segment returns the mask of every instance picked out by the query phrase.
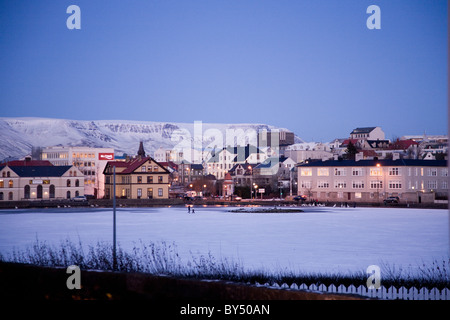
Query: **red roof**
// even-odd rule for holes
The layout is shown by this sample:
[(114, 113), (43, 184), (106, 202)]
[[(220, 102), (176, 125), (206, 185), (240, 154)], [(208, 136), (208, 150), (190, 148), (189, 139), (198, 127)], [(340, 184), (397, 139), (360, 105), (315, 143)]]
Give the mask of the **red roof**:
[(341, 145), (344, 146), (348, 145), (350, 141), (353, 145), (357, 145), (356, 144), (358, 141), (358, 139), (347, 139), (343, 141)]
[(50, 161), (44, 160), (13, 160), (15, 161), (10, 161), (5, 164), (11, 167), (12, 166), (53, 166), (53, 165)]
[(168, 170), (155, 161), (150, 157), (136, 157), (138, 158), (134, 158), (129, 161), (108, 161), (108, 166), (110, 167), (114, 166), (122, 168), (126, 168), (124, 170), (120, 172), (120, 174), (124, 174), (133, 173), (133, 172), (147, 161), (151, 161), (152, 160), (156, 163), (167, 172), (169, 172)]
[(390, 147), (390, 149), (401, 149), (405, 150), (409, 148), (410, 146), (415, 145), (419, 145), (419, 143), (413, 140), (409, 139), (410, 140), (397, 140), (392, 143)]

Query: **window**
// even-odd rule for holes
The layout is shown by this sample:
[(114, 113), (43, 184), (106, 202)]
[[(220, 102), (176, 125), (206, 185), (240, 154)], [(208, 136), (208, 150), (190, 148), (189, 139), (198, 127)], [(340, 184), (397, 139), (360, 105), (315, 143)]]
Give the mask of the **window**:
[(142, 166), (141, 168), (141, 172), (146, 172), (146, 166)]
[(137, 176), (137, 183), (142, 183), (142, 176)]
[(154, 166), (153, 169), (154, 172), (158, 172), (158, 167), (156, 166)]
[(3, 192), (0, 192), (0, 200), (4, 200), (4, 196)]
[(363, 176), (363, 168), (352, 168), (352, 176)]
[(163, 196), (163, 189), (162, 188), (158, 188), (158, 196), (161, 197)]
[(30, 199), (30, 187), (31, 186), (27, 185), (24, 188), (24, 198), (26, 199)]
[(9, 180), (8, 185), (9, 188), (13, 188), (13, 183), (14, 185), (13, 180)]
[(312, 169), (310, 168), (301, 168), (301, 176), (312, 176)]
[(137, 190), (137, 197), (140, 198), (142, 197), (142, 190), (143, 189), (139, 188)]
[(380, 176), (382, 175), (381, 168), (377, 167), (373, 167), (375, 168), (370, 168), (370, 176)]
[(147, 176), (147, 183), (153, 183), (153, 176)]
[(317, 187), (320, 188), (329, 188), (329, 182), (327, 181), (321, 181), (319, 180), (317, 184)]
[(399, 176), (400, 174), (400, 168), (394, 167), (392, 167), (388, 169), (388, 175), (391, 176)]
[(389, 189), (400, 189), (402, 188), (402, 184), (401, 181), (389, 181), (388, 185)]
[(55, 198), (55, 187), (52, 183), (52, 185), (50, 185), (49, 190), (49, 198)]
[(78, 178), (75, 182), (75, 187), (79, 187), (79, 181)]
[(329, 169), (327, 168), (318, 168), (317, 171), (317, 175), (320, 176), (329, 176)]
[(163, 176), (158, 176), (158, 183), (163, 183)]
[(153, 197), (153, 188), (148, 188), (147, 191), (147, 195), (149, 199), (152, 199)]
[(434, 190), (437, 189), (437, 181), (435, 180), (430, 180), (429, 182), (428, 180), (427, 186), (428, 184), (428, 189)]
[(442, 189), (448, 189), (448, 181), (447, 180), (443, 180), (442, 183)]
[(357, 199), (361, 199), (362, 197), (362, 193), (360, 192), (355, 192), (355, 198)]
[(71, 187), (71, 183), (70, 179), (67, 179), (66, 185), (67, 187)]
[(4, 188), (4, 181), (2, 180), (0, 180), (0, 188)]
[(383, 184), (382, 181), (378, 181), (374, 180), (375, 181), (370, 181), (370, 188), (373, 189), (379, 189), (383, 188)]
[(441, 175), (445, 177), (449, 176), (448, 175), (448, 168), (443, 168), (441, 171)]
[(335, 168), (334, 173), (335, 176), (346, 176), (346, 168)]
[(437, 168), (428, 168), (428, 176), (437, 176)]
[(364, 189), (364, 181), (352, 181), (352, 188), (357, 189)]
[(334, 187), (337, 188), (346, 188), (346, 183), (347, 182), (343, 181), (336, 180), (334, 184)]
[(307, 189), (311, 188), (311, 181), (301, 180), (300, 183), (301, 188), (309, 188)]

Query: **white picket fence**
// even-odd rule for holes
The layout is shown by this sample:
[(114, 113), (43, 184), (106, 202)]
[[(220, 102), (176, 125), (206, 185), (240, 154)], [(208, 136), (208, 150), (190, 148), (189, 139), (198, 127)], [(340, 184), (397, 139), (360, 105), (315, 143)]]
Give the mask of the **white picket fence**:
[(450, 300), (450, 289), (447, 288), (440, 290), (436, 288), (430, 289), (424, 288), (418, 289), (413, 287), (408, 289), (404, 287), (397, 288), (393, 287), (386, 288), (381, 286), (377, 289), (369, 289), (365, 286), (361, 285), (358, 287), (351, 285), (347, 287), (343, 285), (336, 286), (334, 285), (327, 286), (323, 284), (318, 286), (314, 284), (309, 285), (303, 284), (299, 286), (295, 283), (290, 286), (284, 283), (280, 285), (276, 283), (272, 285), (267, 284), (257, 284), (258, 286), (296, 290), (305, 290), (315, 292), (321, 292), (343, 294), (349, 294), (385, 300), (393, 300), (397, 299), (404, 300)]

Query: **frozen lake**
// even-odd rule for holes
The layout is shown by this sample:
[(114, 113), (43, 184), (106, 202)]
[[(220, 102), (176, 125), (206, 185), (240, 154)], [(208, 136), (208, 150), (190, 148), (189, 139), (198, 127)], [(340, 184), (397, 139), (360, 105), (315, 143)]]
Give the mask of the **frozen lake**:
[[(386, 263), (390, 265), (415, 268), (424, 262), (441, 261), (449, 258), (449, 223), (447, 210), (387, 208), (338, 208), (304, 207), (304, 213), (236, 213), (228, 212), (232, 207), (197, 207), (194, 214), (188, 214), (185, 207), (167, 208), (117, 208), (117, 241), (122, 249), (129, 249), (141, 240), (146, 243), (164, 241), (176, 244), (178, 252), (183, 260), (189, 260), (193, 254), (211, 254), (217, 258), (226, 258), (240, 261), (246, 269), (285, 270), (315, 272), (333, 272), (364, 271), (369, 265)], [(36, 239), (57, 245), (63, 240), (69, 239), (75, 242), (81, 239), (82, 243), (95, 245), (99, 241), (112, 241), (112, 209), (95, 208), (83, 209), (59, 209), (13, 210), (0, 210), (0, 253), (5, 254), (32, 245)]]

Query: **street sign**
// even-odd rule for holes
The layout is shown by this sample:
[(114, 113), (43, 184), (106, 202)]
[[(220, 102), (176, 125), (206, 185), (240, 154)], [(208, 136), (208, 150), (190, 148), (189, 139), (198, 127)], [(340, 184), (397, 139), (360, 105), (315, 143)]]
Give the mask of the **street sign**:
[(265, 188), (259, 188), (258, 191), (260, 193), (265, 193)]

